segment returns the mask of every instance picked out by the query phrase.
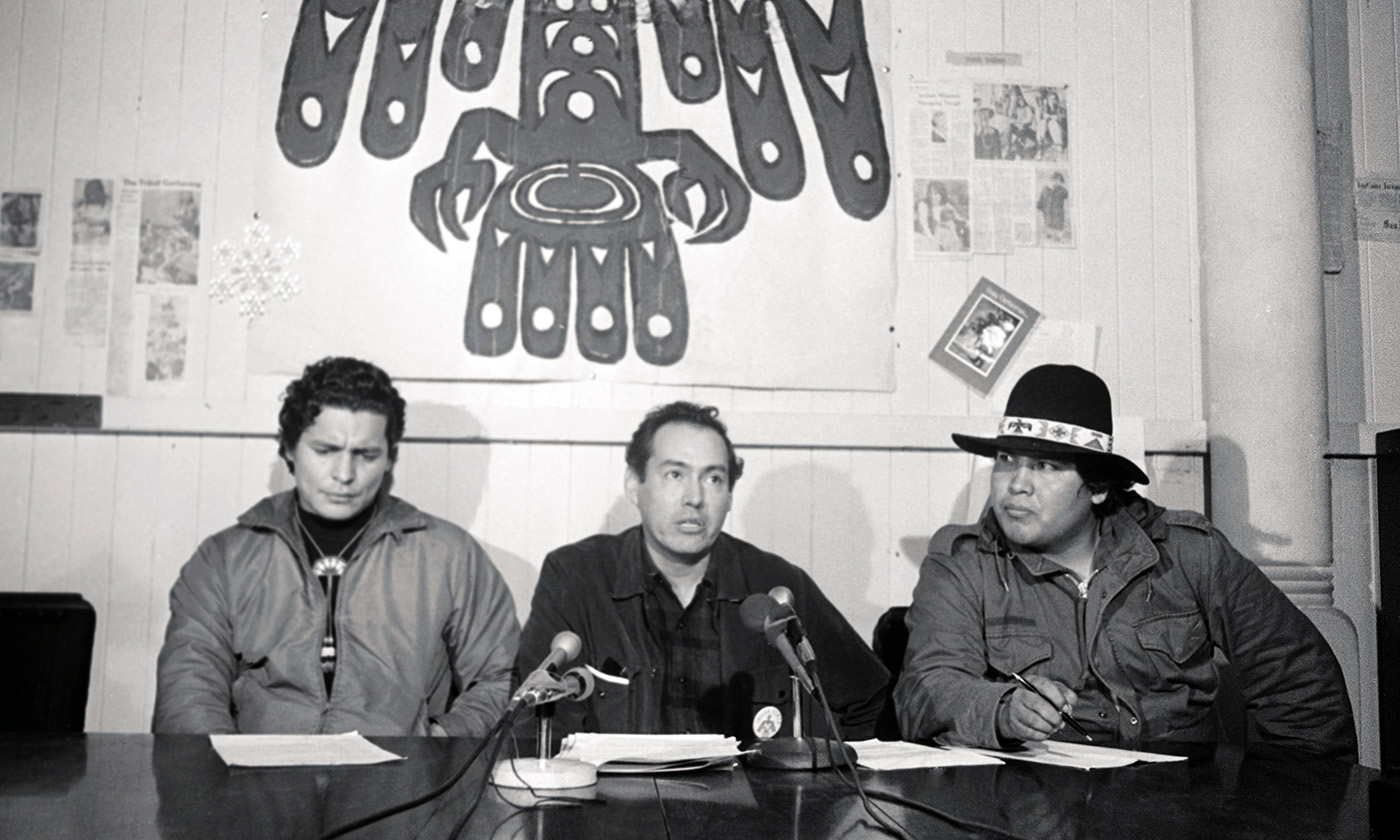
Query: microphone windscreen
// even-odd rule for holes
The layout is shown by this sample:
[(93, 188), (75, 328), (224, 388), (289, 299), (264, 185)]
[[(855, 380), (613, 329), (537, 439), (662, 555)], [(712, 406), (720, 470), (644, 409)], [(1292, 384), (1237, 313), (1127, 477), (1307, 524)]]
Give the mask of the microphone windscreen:
[(776, 605), (771, 596), (763, 593), (756, 593), (748, 596), (741, 605), (741, 618), (745, 626), (756, 632), (763, 632), (768, 619)]
[(588, 698), (593, 693), (596, 683), (594, 675), (585, 667), (575, 667), (570, 669), (563, 675), (562, 680), (569, 688), (569, 699), (581, 701)]
[(574, 632), (566, 630), (557, 633), (552, 642), (552, 650), (562, 650), (565, 655), (561, 663), (571, 661), (578, 656), (582, 648), (581, 638)]

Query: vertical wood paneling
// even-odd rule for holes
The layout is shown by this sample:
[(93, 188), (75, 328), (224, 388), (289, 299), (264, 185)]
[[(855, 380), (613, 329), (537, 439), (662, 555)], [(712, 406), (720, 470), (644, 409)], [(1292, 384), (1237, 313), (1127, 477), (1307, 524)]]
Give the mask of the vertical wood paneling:
[(522, 538), (535, 524), (531, 512), (540, 509), (531, 503), (528, 484), (529, 464), (529, 446), (505, 445), (492, 448), (489, 465), (489, 474), (482, 506), (483, 512), (481, 530), (475, 534), (483, 544), (514, 595), (518, 605), (528, 605), (542, 558), (526, 556)]
[(607, 461), (615, 466), (606, 472), (608, 479), (608, 497), (613, 500), (609, 508), (605, 531), (609, 533), (619, 533), (640, 523), (640, 516), (637, 510), (626, 498), (625, 482), (626, 470), (626, 446), (619, 445), (606, 450), (609, 454)]
[[(744, 478), (736, 491), (735, 507), (742, 507), (746, 532), (751, 533), (756, 520), (762, 524), (763, 538), (743, 537), (764, 550), (777, 554), (810, 572), (812, 553), (812, 508), (815, 490), (812, 485), (812, 450), (795, 449), (791, 450), (770, 450), (765, 467), (750, 474), (746, 466)], [(753, 450), (747, 450), (743, 455), (747, 459)]]
[[(1041, 6), (1039, 0), (1005, 0), (1004, 50), (1022, 55), (1021, 67), (1006, 71), (1006, 83), (1036, 85), (1053, 83), (1043, 75), (1042, 69)], [(1046, 248), (1018, 248), (1005, 257), (1003, 283), (1007, 289), (1043, 312), (1046, 280), (1044, 265)]]
[(1192, 290), (1197, 286), (1192, 273), (1194, 249), (1191, 136), (1193, 104), (1190, 67), (1191, 51), (1189, 10), (1177, 3), (1158, 1), (1150, 6), (1150, 135), (1152, 139), (1151, 182), (1152, 229), (1151, 234), (1155, 338), (1149, 350), (1153, 353), (1156, 379), (1155, 408), (1150, 417), (1192, 420), (1200, 414), (1199, 382), (1200, 358), (1198, 323)]
[[(1127, 3), (1110, 0), (933, 0), (916, 4), (894, 1), (895, 72), (926, 77), (1069, 85), (1077, 246), (918, 264), (899, 255), (894, 392), (781, 391), (620, 383), (405, 383), (405, 390), (454, 405), (642, 412), (678, 397), (717, 405), (741, 440), (745, 414), (999, 415), (1006, 394), (982, 398), (925, 357), (977, 279), (987, 275), (1054, 317), (1101, 326), (1099, 368), (1114, 388), (1121, 412), (1182, 420), (1200, 417), (1191, 172), (1191, 41), (1187, 0)], [(254, 210), (259, 132), (268, 119), (257, 111), (262, 27), (260, 4), (233, 1), (108, 0), (104, 3), (0, 2), (0, 183), (9, 185), (32, 169), (55, 212), (79, 175), (196, 177), (205, 183), (204, 246), (240, 241)], [(269, 437), (62, 436), (0, 433), (0, 586), (78, 585), (100, 610), (89, 728), (140, 732), (148, 727), (156, 658), (175, 574), (197, 545), (263, 496), (293, 486)], [(728, 530), (807, 569), (867, 640), (879, 613), (909, 600), (927, 539), (940, 525), (966, 519), (974, 462), (965, 453), (742, 448), (749, 474), (738, 484)], [(544, 553), (601, 530), (618, 531), (638, 521), (622, 490), (622, 445), (414, 443), (402, 452), (395, 491), (423, 509), (466, 527), (480, 540), (512, 588), (523, 620)], [(67, 230), (65, 214), (53, 214), (46, 235), (43, 308), (34, 318), (0, 320), (0, 386), (100, 393), (106, 382), (105, 351), (69, 348), (61, 329), (62, 256), (53, 244)], [(247, 326), (231, 305), (209, 306), (204, 295), (218, 270), (211, 259), (194, 295), (192, 338), (211, 361), (195, 374), (194, 393), (210, 401), (260, 400), (273, 384), (246, 371)], [(1360, 139), (1371, 162), (1398, 168), (1393, 10), (1369, 4), (1357, 14), (1386, 28), (1365, 33)], [(1397, 348), (1395, 256), (1369, 247), (1363, 281), (1371, 316), (1365, 331), (1374, 357)], [(1153, 458), (1154, 493), (1185, 503), (1199, 500), (1200, 459)], [(948, 51), (1019, 52), (1020, 68), (948, 66)], [(1400, 417), (1398, 389), (1372, 387), (1376, 410)], [(1400, 363), (1398, 351), (1370, 364), (1371, 379)], [(471, 431), (509, 439), (510, 428)]]
[(35, 436), (31, 433), (5, 433), (0, 436), (0, 591), (19, 591), (24, 589), (25, 558), (23, 547), (27, 545), (30, 508), (33, 503), (31, 484)]
[(184, 65), (184, 44), (185, 0), (146, 0), (144, 11), (145, 22), (142, 41), (141, 116), (138, 133), (138, 174), (144, 177), (183, 177), (188, 173), (172, 171), (181, 161), (180, 138), (180, 95)]
[(234, 524), (238, 516), (249, 507), (241, 485), (243, 469), (243, 440), (238, 438), (213, 437), (200, 440), (198, 510), (194, 532), (196, 542), (187, 546), (191, 554), (198, 541)]
[(570, 486), (570, 451), (573, 447), (554, 445), (536, 444), (529, 447), (529, 473), (522, 477), (527, 491), (526, 515), (531, 524), (527, 532), (512, 541), (523, 553), (532, 572), (528, 582), (528, 591), (532, 591), (545, 556), (555, 548), (578, 539), (570, 534), (566, 528), (568, 507), (572, 504), (567, 494)]
[(33, 591), (74, 591), (69, 573), (69, 534), (72, 521), (75, 460), (74, 438), (66, 435), (45, 434), (36, 436), (33, 451), (32, 504), (29, 511), (28, 539), (24, 554), (25, 560), (24, 588)]
[[(1107, 0), (1084, 0), (1076, 4), (1076, 50), (1079, 60), (1076, 92), (1071, 95), (1070, 134), (1073, 160), (1080, 199), (1079, 216), (1081, 226), (1077, 244), (1080, 255), (1080, 318), (1100, 328), (1097, 370), (1116, 394), (1120, 377), (1118, 361), (1117, 226), (1116, 162), (1118, 132), (1114, 104), (1113, 4)], [(1143, 137), (1133, 137), (1131, 142), (1144, 143)]]
[[(254, 4), (226, 3), (224, 7), (224, 42), (220, 53), (222, 61), (220, 105), (221, 117), (218, 123), (216, 170), (211, 189), (205, 192), (212, 211), (207, 234), (210, 248), (225, 240), (239, 247), (254, 211), (253, 187), (256, 181), (247, 174), (256, 171), (257, 101), (257, 73), (247, 71), (260, 65), (260, 7)], [(207, 358), (218, 361), (210, 364), (204, 381), (207, 400), (236, 400), (245, 397), (247, 321), (237, 315), (237, 303), (209, 303)], [(213, 282), (223, 270), (211, 260), (209, 282)]]
[[(887, 589), (887, 606), (905, 606), (910, 602), (919, 567), (929, 535), (941, 524), (940, 513), (932, 503), (931, 490), (935, 480), (930, 473), (932, 457), (925, 453), (898, 452), (889, 454), (886, 459), (886, 476), (880, 476), (880, 462), (867, 459), (859, 460), (856, 466), (871, 505), (882, 504), (887, 512), (886, 549), (888, 554)], [(881, 479), (886, 487), (883, 491), (872, 485)]]
[(1354, 63), (1360, 69), (1359, 86), (1353, 84), (1354, 122), (1360, 126), (1355, 138), (1357, 148), (1356, 162), (1358, 174), (1396, 172), (1400, 167), (1400, 121), (1396, 120), (1397, 102), (1397, 31), (1395, 3), (1360, 3), (1356, 11), (1358, 38)]
[(144, 0), (106, 0), (104, 7), (104, 27), (101, 81), (101, 103), (98, 132), (101, 139), (97, 152), (96, 171), (105, 173), (135, 175), (138, 128), (140, 120), (142, 51), (132, 47), (142, 43), (145, 23)]
[(439, 443), (415, 442), (400, 444), (397, 463), (393, 468), (393, 494), (410, 501), (421, 510), (440, 517), (446, 517), (450, 506), (448, 479), (450, 472), (450, 462), (448, 456), (448, 444)]
[[(852, 523), (851, 532), (859, 539), (856, 548), (861, 548), (865, 535), (862, 526), (868, 527), (870, 543), (862, 558), (860, 551), (852, 550), (848, 558), (833, 554), (818, 541), (813, 576), (829, 597), (844, 585), (840, 570), (833, 574), (827, 558), (834, 557), (839, 563), (864, 565), (867, 579), (862, 590), (851, 593), (856, 599), (847, 615), (848, 619), (866, 641), (871, 640), (875, 622), (888, 607), (899, 602), (892, 597), (892, 570), (898, 562), (897, 523), (901, 510), (923, 508), (923, 499), (896, 491), (897, 483), (891, 479), (895, 456), (887, 452), (852, 452), (847, 459), (846, 477), (853, 495), (843, 518)], [(831, 517), (839, 522), (843, 512), (833, 510)], [(833, 542), (846, 538), (832, 533)]]
[(47, 187), (53, 159), (53, 147), (61, 46), (63, 3), (27, 1), (22, 4), (16, 107), (17, 139), (13, 149), (11, 177), (15, 183), (10, 186)]
[(142, 689), (141, 720), (149, 720), (153, 711), (157, 653), (162, 643), (169, 614), (168, 594), (180, 571), (204, 535), (196, 531), (200, 508), (201, 462), (201, 441), (192, 437), (160, 437), (158, 454), (155, 492), (145, 497), (160, 512), (155, 526), (147, 596), (148, 604), (146, 630), (147, 655), (140, 672), (142, 680), (137, 687)]
[[(1069, 206), (1070, 219), (1077, 240), (1082, 241), (1088, 234), (1085, 224), (1086, 212), (1080, 165), (1087, 162), (1080, 142), (1088, 126), (1078, 115), (1079, 101), (1084, 92), (1079, 88), (1078, 51), (1074, 0), (1053, 0), (1044, 4), (1040, 16), (1041, 30), (1040, 81), (1047, 86), (1067, 86), (1066, 98), (1070, 122), (1070, 165), (1069, 186), (1072, 191)], [(1044, 279), (1041, 301), (1043, 316), (1059, 320), (1076, 321), (1081, 320), (1080, 275), (1080, 248), (1046, 248), (1042, 250)]]
[(818, 451), (811, 454), (809, 481), (812, 487), (810, 522), (810, 561), (807, 568), (814, 580), (827, 581), (822, 591), (855, 627), (861, 623), (865, 596), (871, 587), (871, 577), (883, 570), (870, 559), (878, 556), (875, 527), (852, 480), (851, 469), (852, 453), (840, 451)]
[[(0, 187), (44, 190), (38, 234), (39, 244), (45, 254), (52, 250), (60, 227), (56, 222), (56, 201), (49, 188), (53, 159), (53, 148), (63, 4), (40, 2), (10, 3), (24, 7), (19, 17), (20, 35), (15, 81), (13, 145), (9, 157), (9, 180)], [(44, 304), (62, 299), (54, 290), (55, 277), (48, 260), (37, 263), (33, 291), (33, 310), (31, 314), (6, 313), (0, 326), (0, 391), (36, 391), (42, 359), (42, 334)]]
[(726, 530), (738, 537), (758, 546), (771, 545), (773, 531), (770, 510), (766, 504), (751, 505), (760, 476), (768, 472), (772, 463), (773, 449), (746, 447), (737, 452), (744, 462), (742, 479), (734, 488), (732, 508), (726, 524)]
[(487, 480), (490, 447), (483, 444), (460, 444), (449, 447), (447, 458), (448, 501), (444, 516), (456, 524), (474, 533), (480, 530), (484, 486)]
[(85, 728), (92, 732), (101, 729), (101, 699), (105, 690), (107, 643), (111, 618), (109, 607), (110, 583), (114, 565), (111, 547), (116, 490), (117, 439), (112, 436), (80, 435), (75, 438), (75, 461), (69, 563), (75, 586), (93, 606), (97, 616), (94, 640)]
[(40, 391), (78, 394), (81, 390), (85, 351), (66, 335), (64, 327), (65, 294), (72, 230), (70, 211), (74, 178), (94, 176), (92, 168), (98, 137), (96, 133), (99, 107), (102, 23), (101, 16), (85, 13), (84, 4), (69, 0), (63, 14), (52, 171), (48, 180), (53, 222), (50, 228), (51, 257), (48, 261), (46, 304), (43, 308), (43, 354), (39, 382)]
[(23, 29), (24, 3), (9, 2), (0, 4), (0, 184), (11, 184), (13, 180), (14, 151), (18, 142), (18, 117), (20, 46)]
[(1158, 138), (1153, 134), (1152, 63), (1142, 58), (1152, 55), (1148, 8), (1140, 3), (1116, 3), (1112, 4), (1114, 121), (1116, 220), (1114, 290), (1119, 303), (1115, 321), (1120, 339), (1117, 349), (1119, 374), (1114, 392), (1114, 408), (1122, 415), (1156, 417), (1156, 344), (1157, 337), (1154, 268), (1154, 221), (1157, 197), (1154, 191), (1154, 159)]
[(626, 467), (622, 448), (595, 446), (575, 446), (569, 448), (569, 459), (567, 493), (567, 513), (563, 523), (563, 538), (559, 545), (577, 541), (591, 535), (608, 530), (610, 510), (615, 506), (628, 504), (620, 489), (620, 476)]
[(148, 633), (151, 610), (152, 566), (157, 524), (163, 513), (154, 506), (152, 489), (159, 478), (160, 440), (153, 436), (118, 437), (117, 442), (116, 485), (112, 535), (113, 566), (109, 579), (107, 639), (102, 694), (89, 697), (89, 705), (98, 704), (99, 728), (105, 731), (140, 731), (149, 727), (149, 717), (143, 717), (149, 686), (149, 675), (154, 674), (154, 657)]

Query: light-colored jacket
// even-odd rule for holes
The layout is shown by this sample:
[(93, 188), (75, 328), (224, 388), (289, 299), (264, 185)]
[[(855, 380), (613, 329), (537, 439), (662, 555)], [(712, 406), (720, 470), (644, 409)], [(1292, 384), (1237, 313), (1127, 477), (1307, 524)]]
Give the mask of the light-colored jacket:
[(341, 733), (425, 735), (434, 721), (452, 735), (485, 735), (505, 708), (520, 631), (509, 589), (480, 546), (463, 530), (386, 493), (340, 583), (337, 613), (337, 668), (328, 697), (319, 660), (328, 600), (307, 559), (293, 519), (295, 498), (291, 490), (263, 500), (240, 517), (237, 524), (205, 540), (183, 569), (170, 594), (171, 615), (158, 663), (158, 687), (152, 729), (158, 733)]
[[(1196, 742), (1217, 740), (1219, 723), (1213, 709), (1221, 680), (1212, 656), (1217, 648), (1231, 661), (1256, 738), (1354, 760), (1357, 740), (1343, 675), (1332, 651), (1316, 628), (1251, 561), (1241, 556), (1201, 514), (1168, 510), (1130, 493), (1126, 505), (1101, 520), (1094, 572), (1082, 594), (1069, 572), (1035, 554), (1010, 550), (989, 510), (978, 526), (945, 526), (932, 539), (906, 620), (911, 633), (903, 670), (894, 695), (903, 737), (995, 747), (997, 703), (1013, 689), (1009, 674), (1040, 675), (1064, 683), (1079, 694), (1073, 713), (1099, 743), (1135, 747), (1153, 742)], [(1077, 737), (1066, 728), (1057, 737)]]

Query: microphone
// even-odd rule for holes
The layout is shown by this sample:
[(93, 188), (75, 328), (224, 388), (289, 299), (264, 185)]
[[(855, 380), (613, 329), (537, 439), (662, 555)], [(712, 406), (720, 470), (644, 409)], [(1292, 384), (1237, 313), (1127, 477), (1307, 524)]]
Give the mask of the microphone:
[(511, 709), (524, 705), (533, 706), (568, 697), (582, 699), (590, 694), (593, 688), (593, 678), (585, 669), (575, 668), (566, 673), (566, 677), (572, 676), (572, 683), (555, 675), (554, 670), (577, 657), (582, 650), (582, 642), (577, 634), (567, 630), (557, 633), (551, 644), (551, 651), (540, 665), (527, 676), (510, 700)]
[(797, 654), (809, 671), (815, 670), (815, 653), (810, 642), (805, 635), (805, 630), (795, 612), (792, 593), (787, 587), (779, 585), (770, 590), (768, 594), (775, 602), (786, 609), (787, 613), (791, 616), (786, 625), (785, 631), (790, 641), (796, 646)]
[[(810, 693), (815, 692), (815, 686), (807, 667), (792, 640), (792, 627), (797, 618), (791, 604), (778, 601), (771, 593), (757, 593), (749, 595), (740, 606), (741, 619), (749, 629), (763, 633), (769, 645), (778, 651), (803, 687)], [(791, 601), (791, 593), (784, 587), (775, 587), (774, 592), (781, 590)], [(800, 623), (796, 632), (803, 645), (806, 639), (801, 636)]]
[[(811, 697), (826, 709), (827, 703), (816, 675), (815, 654), (794, 608), (792, 592), (786, 586), (776, 586), (767, 593), (750, 594), (740, 606), (741, 621), (751, 630), (763, 632), (768, 644), (779, 652), (787, 663), (794, 679), (803, 686)], [(800, 730), (801, 718), (801, 699), (794, 686), (793, 709), (793, 737), (759, 739), (745, 760), (750, 766), (789, 770), (815, 770), (833, 767), (842, 762), (854, 769), (856, 753), (841, 741), (818, 737), (802, 737)]]

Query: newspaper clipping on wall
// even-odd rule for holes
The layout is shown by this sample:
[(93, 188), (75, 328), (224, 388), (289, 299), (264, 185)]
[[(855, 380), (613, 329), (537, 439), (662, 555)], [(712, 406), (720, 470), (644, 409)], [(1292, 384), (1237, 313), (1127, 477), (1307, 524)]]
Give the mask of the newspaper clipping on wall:
[[(111, 234), (110, 278), (111, 292), (107, 394), (114, 396), (166, 395), (178, 392), (188, 384), (190, 300), (199, 285), (203, 254), (200, 227), (203, 200), (200, 182), (166, 178), (123, 178), (118, 181)], [(94, 276), (102, 271), (98, 262), (93, 268)]]
[(907, 256), (918, 259), (1012, 252), (1017, 247), (1075, 247), (1074, 202), (1071, 179), (1068, 86), (915, 80), (910, 82), (908, 118), (905, 123), (908, 172), (904, 180), (908, 223), (900, 226)]

